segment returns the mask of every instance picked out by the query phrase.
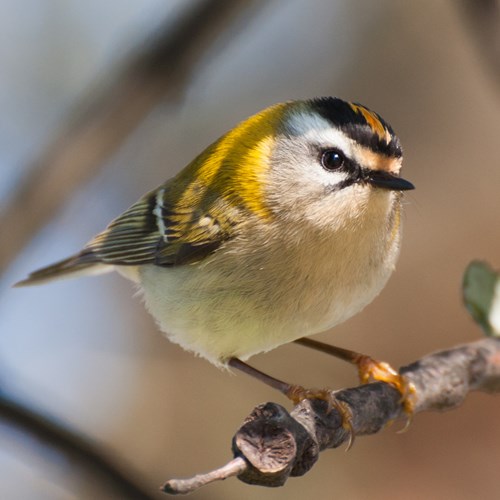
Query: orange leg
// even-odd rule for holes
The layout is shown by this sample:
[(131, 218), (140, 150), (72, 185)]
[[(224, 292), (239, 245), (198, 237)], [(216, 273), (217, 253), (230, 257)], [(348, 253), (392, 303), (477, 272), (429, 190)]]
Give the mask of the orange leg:
[(366, 355), (353, 351), (324, 343), (307, 338), (301, 338), (295, 341), (297, 344), (311, 348), (331, 355), (356, 365), (358, 369), (360, 380), (363, 384), (373, 381), (382, 381), (390, 384), (400, 392), (402, 398), (401, 400), (404, 410), (408, 417), (408, 421), (410, 421), (414, 412), (414, 407), (413, 396), (415, 392), (414, 386), (410, 383), (387, 363), (378, 361)]

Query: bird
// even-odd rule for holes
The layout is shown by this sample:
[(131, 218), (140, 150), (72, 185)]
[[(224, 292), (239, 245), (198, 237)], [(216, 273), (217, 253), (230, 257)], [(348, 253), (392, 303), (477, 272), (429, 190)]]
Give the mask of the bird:
[(325, 395), (320, 391), (309, 391), (266, 374), (245, 363), (251, 357), (292, 341), (339, 356), (358, 365), (362, 379), (374, 378), (394, 384), (404, 396), (409, 391), (399, 375), (386, 364), (306, 337), (331, 329), (359, 312), (379, 294), (393, 272), (400, 250), (403, 194), (415, 186), (400, 176), (403, 154), (399, 138), (383, 117), (361, 104), (334, 97), (320, 97), (274, 104), (237, 125), (209, 146), (175, 176), (141, 198), (74, 255), (32, 273), (16, 286), (41, 284), (58, 279), (116, 271), (138, 285), (146, 306), (168, 339), (219, 367), (239, 369), (280, 390), (293, 401)]

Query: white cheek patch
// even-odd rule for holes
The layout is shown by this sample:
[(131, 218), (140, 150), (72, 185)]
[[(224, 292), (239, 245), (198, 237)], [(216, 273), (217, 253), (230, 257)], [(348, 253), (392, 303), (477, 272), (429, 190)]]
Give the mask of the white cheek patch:
[(348, 179), (348, 175), (346, 172), (338, 171), (329, 171), (321, 167), (319, 164), (316, 163), (308, 166), (305, 170), (305, 174), (308, 178), (313, 180), (317, 183), (321, 184), (325, 186), (334, 186), (342, 183)]

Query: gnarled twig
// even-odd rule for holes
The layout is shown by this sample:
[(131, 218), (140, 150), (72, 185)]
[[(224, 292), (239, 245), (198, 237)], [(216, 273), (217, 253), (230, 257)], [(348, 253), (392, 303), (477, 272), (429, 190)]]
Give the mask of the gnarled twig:
[[(329, 409), (327, 403), (321, 400), (303, 400), (289, 413), (279, 404), (267, 403), (257, 406), (247, 418), (233, 438), (233, 450), (235, 458), (225, 466), (209, 473), (182, 480), (170, 480), (163, 487), (164, 492), (172, 494), (186, 494), (214, 481), (237, 475), (239, 479), (247, 483), (273, 487), (282, 485), (291, 476), (304, 475), (316, 462), (321, 451), (339, 446), (349, 438), (349, 434), (342, 425), (342, 418), (336, 409)], [(417, 390), (414, 395), (415, 413), (431, 410), (440, 411), (457, 407), (470, 391), (483, 391), (492, 393), (500, 391), (500, 339), (487, 338), (479, 341), (431, 354), (399, 370)], [(401, 397), (396, 389), (386, 383), (378, 382), (335, 392), (337, 398), (347, 403), (352, 413), (352, 425), (355, 436), (374, 434), (396, 419), (406, 417), (400, 401)]]

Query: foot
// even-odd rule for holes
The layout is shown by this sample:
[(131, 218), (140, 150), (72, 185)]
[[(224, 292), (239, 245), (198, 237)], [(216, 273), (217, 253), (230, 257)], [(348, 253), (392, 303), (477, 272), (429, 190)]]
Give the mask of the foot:
[(295, 343), (317, 350), (344, 360), (356, 365), (358, 368), (359, 376), (362, 383), (367, 383), (373, 380), (378, 381), (382, 381), (390, 384), (398, 390), (401, 395), (401, 402), (408, 419), (405, 428), (407, 428), (414, 413), (415, 406), (414, 397), (416, 391), (415, 387), (396, 371), (387, 363), (377, 361), (369, 356), (350, 350), (327, 344), (308, 338), (299, 338)]
[(319, 399), (327, 402), (328, 404), (327, 414), (333, 409), (337, 410), (342, 420), (342, 425), (348, 436), (348, 445), (346, 451), (350, 449), (354, 441), (355, 436), (352, 421), (352, 411), (347, 403), (336, 398), (333, 391), (328, 389), (307, 389), (299, 385), (290, 385), (288, 389), (284, 394), (288, 398), (296, 405), (305, 399)]
[(407, 381), (405, 377), (401, 375), (386, 362), (380, 362), (375, 360), (369, 356), (360, 354), (356, 362), (361, 383), (368, 383), (371, 381), (378, 381), (385, 382), (396, 388), (401, 395), (401, 402), (408, 419), (406, 427), (408, 426), (413, 416), (415, 408), (414, 395), (416, 391), (414, 385)]

